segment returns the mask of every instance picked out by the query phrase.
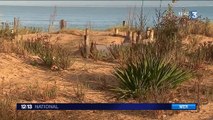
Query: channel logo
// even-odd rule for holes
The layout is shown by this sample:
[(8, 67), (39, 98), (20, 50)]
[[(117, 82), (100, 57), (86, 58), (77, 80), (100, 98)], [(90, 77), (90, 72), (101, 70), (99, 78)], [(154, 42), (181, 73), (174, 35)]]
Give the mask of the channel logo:
[(193, 19), (197, 19), (198, 17), (198, 12), (196, 11), (190, 11), (190, 18)]
[(198, 17), (198, 12), (196, 11), (183, 11), (185, 12), (181, 12), (177, 13), (180, 14), (178, 15), (182, 17), (183, 16), (187, 16), (191, 19), (197, 19)]

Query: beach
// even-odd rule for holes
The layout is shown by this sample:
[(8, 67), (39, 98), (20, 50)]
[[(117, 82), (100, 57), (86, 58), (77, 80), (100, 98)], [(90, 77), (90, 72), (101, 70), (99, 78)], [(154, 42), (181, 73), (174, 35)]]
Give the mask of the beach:
[[(43, 120), (49, 119), (54, 120), (101, 120), (155, 120), (159, 119), (166, 120), (211, 120), (213, 117), (213, 53), (213, 25), (211, 22), (198, 19), (193, 20), (185, 16), (181, 17), (177, 15), (182, 8), (174, 8), (174, 13), (170, 11), (162, 17), (162, 21), (154, 25), (153, 20), (155, 8), (145, 8), (145, 13), (150, 15), (147, 26), (137, 24), (131, 25), (130, 23), (138, 22), (137, 19), (127, 21), (130, 8), (120, 7), (58, 7), (54, 9), (54, 7), (20, 7), (0, 6), (1, 23), (12, 23), (2, 25), (0, 31), (0, 119), (5, 120), (20, 120), (24, 119)], [(76, 111), (72, 110), (46, 110), (28, 111), (16, 110), (16, 103), (169, 103), (196, 103), (197, 107), (196, 110), (157, 110), (153, 111), (131, 110), (115, 110), (111, 111), (107, 110), (80, 110)], [(205, 17), (208, 16), (211, 20), (213, 16), (211, 12), (212, 7), (189, 7), (190, 10), (196, 10)], [(42, 109), (58, 109), (58, 106), (39, 105), (35, 108)], [(137, 11), (141, 10), (137, 7)]]
[[(67, 23), (69, 28), (78, 28), (82, 29), (86, 28), (90, 24), (93, 29), (103, 30), (106, 29), (116, 26), (122, 25), (122, 21), (128, 21), (129, 14), (135, 12), (137, 13), (140, 12), (140, 7), (135, 8), (133, 7), (57, 7), (56, 5), (56, 14), (54, 24), (54, 25), (57, 31), (59, 27), (59, 22), (62, 18), (63, 19), (68, 22)], [(1, 22), (5, 22), (12, 23), (14, 18), (14, 17), (19, 18), (21, 26), (24, 27), (24, 26), (29, 27), (40, 27), (44, 30), (47, 30), (50, 21), (50, 17), (54, 12), (55, 7), (49, 7), (29, 6), (1, 6), (0, 9)], [(201, 15), (203, 19), (207, 17), (211, 20), (213, 20), (212, 13), (212, 7), (210, 6), (208, 7), (187, 7), (186, 10), (191, 11), (197, 11), (199, 16)], [(156, 9), (160, 9), (157, 7), (144, 7), (144, 14), (147, 18), (147, 26), (152, 26), (155, 24), (156, 16)], [(176, 15), (179, 15), (179, 11), (180, 13), (184, 7), (175, 7), (174, 10)], [(166, 7), (161, 7), (162, 11), (166, 10), (168, 8)]]

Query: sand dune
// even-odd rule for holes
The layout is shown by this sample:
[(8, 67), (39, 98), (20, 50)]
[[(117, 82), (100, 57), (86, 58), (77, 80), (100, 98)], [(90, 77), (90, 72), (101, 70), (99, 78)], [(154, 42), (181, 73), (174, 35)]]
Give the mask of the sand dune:
[[(9, 94), (15, 98), (16, 98), (17, 102), (56, 102), (77, 103), (82, 102), (95, 103), (118, 102), (125, 102), (123, 101), (118, 101), (112, 97), (115, 96), (109, 91), (109, 87), (117, 83), (114, 77), (112, 76), (113, 68), (117, 64), (107, 62), (88, 60), (81, 58), (75, 58), (75, 63), (66, 70), (60, 71), (52, 71), (44, 67), (40, 66), (32, 66), (28, 60), (33, 57), (29, 55), (27, 60), (15, 54), (0, 53), (0, 77), (1, 89), (3, 94)], [(153, 117), (153, 113), (147, 114), (143, 114), (143, 112), (133, 112), (117, 111), (113, 112), (109, 111), (82, 111), (78, 112), (73, 112), (77, 117), (79, 119), (116, 119), (120, 120), (125, 119), (134, 120), (149, 119)], [(201, 107), (201, 111), (199, 113), (189, 112), (182, 112), (178, 114), (170, 115), (164, 115), (165, 119), (178, 120), (197, 120), (202, 119), (209, 120), (213, 118), (213, 104), (210, 100), (209, 103)], [(78, 43), (82, 41), (82, 37), (83, 31), (77, 31), (69, 33), (51, 34), (51, 42), (57, 42), (64, 45), (71, 45), (73, 50), (78, 50)], [(122, 36), (112, 36), (110, 32), (99, 32), (93, 31), (91, 34), (91, 40), (92, 40), (99, 44), (109, 45), (113, 43), (121, 44), (124, 39)], [(208, 65), (207, 68), (204, 79), (204, 83), (203, 87), (207, 87), (212, 88), (213, 84), (213, 65)], [(195, 83), (185, 83), (183, 86), (193, 87)], [(213, 40), (211, 38), (203, 37), (201, 41)], [(23, 38), (29, 38), (37, 35), (27, 35)], [(183, 98), (182, 101), (187, 101), (187, 99)], [(195, 102), (192, 98), (191, 102)]]

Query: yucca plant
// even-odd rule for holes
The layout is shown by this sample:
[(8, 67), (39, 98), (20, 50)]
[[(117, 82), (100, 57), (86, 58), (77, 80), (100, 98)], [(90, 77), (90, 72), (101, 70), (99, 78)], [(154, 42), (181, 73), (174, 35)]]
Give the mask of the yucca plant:
[(169, 62), (164, 59), (156, 58), (158, 57), (145, 56), (137, 62), (128, 62), (125, 67), (123, 67), (115, 68), (114, 76), (119, 80), (119, 86), (113, 89), (117, 94), (118, 96), (116, 97), (121, 98), (138, 98), (144, 95), (144, 96), (150, 92), (152, 88), (156, 88), (159, 91), (167, 89), (167, 90), (170, 89), (174, 88), (180, 84), (184, 81), (189, 79), (191, 75), (189, 71), (185, 70), (183, 70), (177, 66), (169, 63)]

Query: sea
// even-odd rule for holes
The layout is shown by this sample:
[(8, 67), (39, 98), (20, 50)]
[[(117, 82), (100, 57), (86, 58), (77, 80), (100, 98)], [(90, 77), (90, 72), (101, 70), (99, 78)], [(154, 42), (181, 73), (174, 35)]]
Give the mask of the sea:
[[(138, 8), (132, 7), (54, 7), (26, 6), (0, 6), (0, 22), (6, 22), (11, 24), (13, 23), (14, 17), (18, 18), (22, 27), (38, 27), (43, 29), (47, 29), (50, 23), (50, 20), (54, 21), (53, 23), (55, 28), (59, 28), (59, 21), (63, 19), (68, 22), (67, 23), (67, 27), (70, 28), (76, 28), (83, 29), (86, 27), (90, 27), (94, 29), (102, 30), (110, 28), (114, 26), (118, 26), (123, 24), (121, 23), (128, 20), (129, 16), (135, 14), (135, 16), (140, 13), (141, 9), (139, 6)], [(185, 9), (189, 11), (196, 11), (198, 16), (200, 16), (204, 18), (208, 17), (212, 22), (213, 20), (213, 6), (206, 6), (204, 7), (187, 7), (183, 9)], [(155, 24), (156, 16), (156, 10), (160, 8), (157, 7), (144, 7), (143, 10), (147, 20), (146, 25), (148, 26), (152, 26)], [(183, 8), (182, 7), (175, 7), (174, 10), (175, 14), (179, 15)], [(162, 10), (163, 11), (167, 9), (166, 7), (163, 7)]]

